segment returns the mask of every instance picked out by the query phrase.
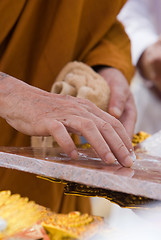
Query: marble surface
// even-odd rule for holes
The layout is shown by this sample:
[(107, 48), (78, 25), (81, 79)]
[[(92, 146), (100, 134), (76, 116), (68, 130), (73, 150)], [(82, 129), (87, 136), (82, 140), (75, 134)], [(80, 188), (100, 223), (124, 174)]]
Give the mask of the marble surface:
[[(144, 143), (139, 145), (136, 149), (136, 153), (137, 159), (132, 168), (126, 168), (117, 163), (110, 165), (104, 164), (92, 149), (79, 149), (79, 160), (72, 160), (65, 154), (64, 154), (60, 148), (22, 148), (4, 147), (0, 147), (0, 166), (3, 167), (11, 168), (36, 174), (80, 183), (111, 190), (139, 195), (159, 200), (161, 200), (161, 141), (161, 132), (154, 136), (153, 138), (145, 141)], [(156, 155), (153, 151), (159, 145), (159, 150)], [(148, 147), (152, 145), (152, 141), (155, 148), (150, 148), (150, 152), (147, 151)], [(154, 145), (154, 139), (158, 142)]]

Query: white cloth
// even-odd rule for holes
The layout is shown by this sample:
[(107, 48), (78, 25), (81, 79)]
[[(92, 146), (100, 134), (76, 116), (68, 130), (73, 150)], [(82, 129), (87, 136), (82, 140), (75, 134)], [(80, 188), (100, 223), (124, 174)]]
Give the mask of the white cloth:
[(161, 0), (128, 0), (118, 16), (118, 19), (122, 22), (125, 27), (125, 29), (130, 38), (131, 42), (132, 50), (132, 60), (134, 65), (136, 65), (139, 58), (145, 49), (150, 45), (157, 41), (158, 37), (161, 33)]
[[(146, 48), (157, 41), (159, 36), (161, 33), (161, 0), (128, 0), (127, 2), (119, 14), (118, 19), (122, 22), (129, 37), (131, 41), (132, 59), (134, 65), (136, 65), (141, 55)], [(146, 81), (136, 72), (135, 76), (133, 79), (131, 89), (133, 93), (135, 100), (137, 108), (138, 116), (136, 125), (135, 132), (138, 132), (142, 130), (152, 134), (160, 130), (161, 128), (161, 94), (157, 94), (153, 91), (153, 87), (148, 85), (150, 82)]]
[(160, 129), (161, 131), (161, 94), (156, 94), (153, 87), (148, 86), (150, 82), (145, 81), (137, 72), (134, 77), (132, 82), (131, 89), (134, 96), (135, 101), (137, 108), (137, 120), (135, 128), (135, 132), (144, 131), (150, 134), (157, 133)]

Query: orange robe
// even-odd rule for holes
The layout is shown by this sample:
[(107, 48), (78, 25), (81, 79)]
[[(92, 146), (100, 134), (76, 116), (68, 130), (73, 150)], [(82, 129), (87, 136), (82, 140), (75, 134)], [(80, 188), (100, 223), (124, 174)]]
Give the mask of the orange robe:
[[(130, 43), (121, 24), (116, 20), (116, 16), (125, 2), (124, 0), (27, 0), (5, 0), (0, 2), (0, 70), (39, 88), (49, 91), (53, 83), (55, 78), (63, 66), (68, 62), (74, 60), (82, 61), (91, 66), (100, 65), (112, 66), (120, 69), (129, 80), (131, 79), (133, 72), (130, 53)], [(0, 168), (0, 190), (5, 189), (9, 189), (13, 192), (19, 193), (45, 206), (47, 206), (58, 212), (67, 212), (73, 210), (78, 210), (85, 212), (89, 212), (89, 203), (86, 198), (71, 197), (63, 195), (63, 187), (40, 179), (36, 179), (34, 175), (20, 172), (13, 170), (7, 170)], [(2, 119), (0, 119), (0, 145), (7, 146), (30, 146), (30, 137), (22, 134), (13, 129)]]

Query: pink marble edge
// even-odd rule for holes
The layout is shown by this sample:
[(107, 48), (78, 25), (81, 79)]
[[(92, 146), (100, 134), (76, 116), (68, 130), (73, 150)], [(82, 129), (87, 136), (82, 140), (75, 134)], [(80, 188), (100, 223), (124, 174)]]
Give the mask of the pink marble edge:
[[(103, 171), (96, 169), (91, 169), (83, 167), (74, 166), (69, 164), (55, 162), (53, 161), (48, 161), (48, 168), (44, 160), (32, 157), (28, 157), (4, 152), (0, 152), (0, 166), (18, 170), (28, 172), (39, 175), (61, 179), (63, 180), (76, 182), (89, 185), (93, 187), (97, 187), (116, 191), (134, 194), (134, 195), (138, 195), (147, 197), (158, 200), (161, 200), (161, 184), (156, 182), (128, 177), (114, 174), (109, 172)], [(26, 166), (33, 165), (33, 170)], [(4, 160), (4, 165), (3, 163)]]

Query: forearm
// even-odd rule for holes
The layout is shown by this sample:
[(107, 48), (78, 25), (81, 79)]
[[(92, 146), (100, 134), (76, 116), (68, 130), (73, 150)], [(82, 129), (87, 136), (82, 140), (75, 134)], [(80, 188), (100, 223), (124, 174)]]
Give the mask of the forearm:
[(7, 115), (7, 110), (9, 107), (8, 96), (11, 94), (14, 83), (13, 78), (7, 74), (2, 72), (0, 72), (0, 116), (5, 119), (6, 119)]
[[(19, 93), (24, 91), (23, 90), (24, 85), (30, 86), (23, 82), (5, 73), (1, 72), (0, 73), (0, 116), (5, 119), (7, 120), (7, 118), (13, 118), (15, 114), (14, 111), (14, 107), (16, 110), (16, 108), (21, 100), (19, 96)], [(14, 97), (15, 95), (16, 97), (16, 98)]]
[(41, 94), (44, 95), (48, 95), (48, 93), (42, 90), (29, 85), (24, 82), (9, 75), (5, 73), (1, 72), (0, 73), (0, 117), (1, 117), (7, 120), (9, 117), (14, 118), (16, 110), (15, 112), (15, 110), (20, 104), (27, 96), (30, 97), (31, 92), (32, 92), (39, 95)]

